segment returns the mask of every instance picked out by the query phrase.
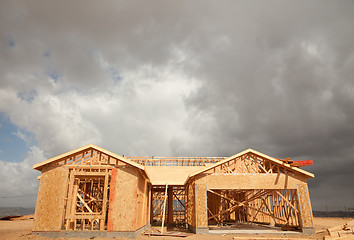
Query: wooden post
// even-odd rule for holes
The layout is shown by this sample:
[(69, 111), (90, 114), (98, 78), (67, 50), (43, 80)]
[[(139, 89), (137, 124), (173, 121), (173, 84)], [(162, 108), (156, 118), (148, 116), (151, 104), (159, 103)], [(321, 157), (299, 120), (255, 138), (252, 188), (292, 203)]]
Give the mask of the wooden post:
[(304, 233), (304, 229), (312, 229), (313, 231), (313, 220), (311, 204), (310, 199), (308, 194), (307, 185), (305, 184), (301, 185), (298, 185), (297, 188), (298, 200), (300, 213), (301, 223), (301, 227), (303, 230)]
[(164, 226), (165, 216), (166, 208), (167, 192), (168, 184), (166, 183), (165, 189), (165, 193), (163, 207), (163, 211), (162, 215), (163, 214), (162, 218), (161, 233), (165, 232), (164, 231), (164, 228), (163, 230)]
[(108, 186), (108, 182), (109, 176), (108, 172), (106, 172), (104, 182), (104, 187), (102, 207), (102, 212), (101, 214), (105, 217), (102, 219), (100, 219), (99, 224), (99, 228), (102, 232), (104, 229), (104, 228), (106, 217), (107, 198)]
[(67, 198), (66, 213), (66, 230), (68, 230), (70, 229), (71, 215), (71, 208), (73, 195), (74, 177), (74, 171), (76, 170), (72, 170), (70, 174), (69, 183), (68, 194)]
[(173, 188), (174, 187), (170, 186), (168, 188), (168, 224), (172, 224), (173, 222)]
[(206, 185), (202, 184), (196, 184), (195, 187), (196, 195), (195, 199), (196, 213), (196, 228), (207, 228), (208, 226), (208, 221), (207, 202), (207, 192)]
[(148, 204), (148, 224), (152, 224), (153, 209), (152, 202), (152, 186), (149, 186), (148, 189), (149, 189), (148, 192), (149, 190), (148, 197), (149, 195)]

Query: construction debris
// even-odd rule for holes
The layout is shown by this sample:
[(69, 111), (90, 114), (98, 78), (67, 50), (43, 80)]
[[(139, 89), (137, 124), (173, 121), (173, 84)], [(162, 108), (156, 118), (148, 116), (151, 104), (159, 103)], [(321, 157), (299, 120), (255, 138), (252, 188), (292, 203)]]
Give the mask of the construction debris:
[(348, 222), (343, 225), (341, 225), (333, 227), (327, 229), (327, 232), (328, 236), (325, 236), (324, 239), (346, 239), (354, 239), (354, 220), (349, 222)]
[(20, 216), (16, 216), (18, 215), (14, 216), (9, 216), (1, 217), (0, 220), (7, 220), (11, 221), (17, 218), (22, 217)]
[(169, 232), (167, 231), (161, 232), (151, 231), (147, 231), (149, 232), (144, 232), (144, 235), (153, 236), (163, 236), (180, 237), (186, 237), (192, 235), (192, 233), (183, 232), (173, 231)]
[(273, 238), (265, 237), (233, 237), (233, 239), (238, 240), (308, 240), (308, 238), (300, 238), (296, 237), (292, 238), (287, 237), (285, 238), (275, 238), (271, 237)]
[(12, 221), (23, 220), (34, 219), (34, 216), (32, 215), (12, 215), (14, 216), (9, 216), (1, 217), (0, 220), (5, 220)]

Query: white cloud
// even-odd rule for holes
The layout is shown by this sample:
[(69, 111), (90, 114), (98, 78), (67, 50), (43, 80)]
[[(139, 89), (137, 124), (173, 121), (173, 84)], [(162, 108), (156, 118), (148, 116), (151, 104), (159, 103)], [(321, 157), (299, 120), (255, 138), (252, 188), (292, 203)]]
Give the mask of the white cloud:
[(21, 162), (7, 162), (0, 159), (0, 202), (1, 206), (16, 207), (20, 206), (25, 207), (32, 207), (34, 206), (39, 184), (37, 177), (40, 173), (32, 169), (32, 165), (38, 162), (45, 160), (44, 152), (39, 148), (34, 145), (26, 155), (25, 159)]
[(0, 101), (3, 103), (1, 110), (7, 113), (11, 121), (19, 127), (25, 130), (33, 135), (38, 144), (46, 153), (57, 154), (65, 149), (74, 148), (79, 145), (83, 145), (92, 142), (100, 143), (100, 136), (97, 130), (94, 126), (84, 119), (82, 117), (75, 103), (72, 103), (70, 98), (61, 97), (63, 96), (39, 92), (39, 93), (32, 102), (28, 102), (17, 97), (15, 91), (4, 94)]
[[(48, 158), (88, 143), (94, 143), (120, 154), (132, 155), (228, 155), (252, 146), (269, 154), (287, 154), (317, 158), (322, 161), (314, 171), (319, 174), (318, 183), (329, 181), (324, 175), (339, 175), (347, 167), (328, 168), (325, 163), (335, 158), (344, 166), (352, 161), (354, 107), (353, 67), (354, 56), (353, 8), (353, 2), (315, 2), (301, 1), (295, 4), (276, 1), (257, 3), (228, 2), (227, 5), (214, 1), (207, 2), (125, 1), (99, 3), (75, 1), (69, 7), (62, 1), (5, 1), (0, 1), (0, 112), (5, 113), (19, 129), (18, 136), (33, 144), (22, 132), (30, 133), (37, 148)], [(24, 163), (4, 163), (8, 171), (16, 173)], [(22, 171), (34, 172), (29, 167)]]
[[(63, 90), (59, 83), (54, 83), (53, 88), (44, 88), (40, 86), (31, 86), (39, 93), (30, 101), (21, 98), (15, 93), (21, 89), (8, 90), (0, 89), (0, 110), (8, 115), (12, 123), (32, 134), (36, 144), (23, 162), (16, 163), (1, 161), (1, 175), (4, 179), (0, 187), (5, 197), (9, 196), (11, 198), (3, 198), (2, 205), (24, 204), (23, 199), (32, 199), (27, 205), (33, 204), (34, 195), (37, 188), (36, 171), (32, 169), (32, 164), (45, 160), (45, 159), (89, 143), (93, 143), (120, 154), (131, 155), (170, 155), (176, 153), (173, 142), (177, 139), (186, 139), (191, 138), (187, 125), (188, 113), (185, 108), (184, 101), (187, 96), (199, 86), (197, 81), (177, 69), (173, 71), (170, 67), (160, 68), (147, 65), (131, 71), (122, 73), (122, 78), (118, 84), (112, 83), (111, 87), (105, 91), (94, 91), (82, 92), (74, 90)], [(16, 134), (29, 144), (33, 143), (19, 130)], [(13, 198), (17, 200), (13, 202), (9, 200)]]

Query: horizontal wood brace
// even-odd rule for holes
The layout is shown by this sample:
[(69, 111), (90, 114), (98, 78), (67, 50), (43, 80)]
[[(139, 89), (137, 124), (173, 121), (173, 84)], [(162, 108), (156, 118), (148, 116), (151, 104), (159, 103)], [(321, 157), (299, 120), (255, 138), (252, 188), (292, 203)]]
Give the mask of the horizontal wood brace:
[(81, 169), (79, 168), (84, 169), (111, 169), (115, 167), (108, 165), (66, 165), (69, 169), (73, 169), (76, 168)]
[(68, 220), (83, 219), (95, 220), (96, 219), (105, 219), (105, 216), (101, 215), (90, 214), (90, 215), (87, 214), (83, 215), (79, 214), (81, 215), (70, 215), (68, 219), (67, 217)]
[(104, 177), (106, 174), (106, 172), (76, 172), (74, 173), (75, 177), (86, 176), (97, 176)]

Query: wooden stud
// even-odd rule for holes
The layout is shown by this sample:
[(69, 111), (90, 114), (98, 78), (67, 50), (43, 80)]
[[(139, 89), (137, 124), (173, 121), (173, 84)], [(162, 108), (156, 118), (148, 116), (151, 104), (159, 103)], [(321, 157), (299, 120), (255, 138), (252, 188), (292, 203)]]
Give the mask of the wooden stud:
[(162, 215), (163, 213), (162, 220), (161, 233), (164, 233), (164, 224), (165, 218), (166, 208), (166, 204), (167, 194), (168, 184), (166, 184), (165, 187), (165, 193), (163, 205), (163, 211)]

